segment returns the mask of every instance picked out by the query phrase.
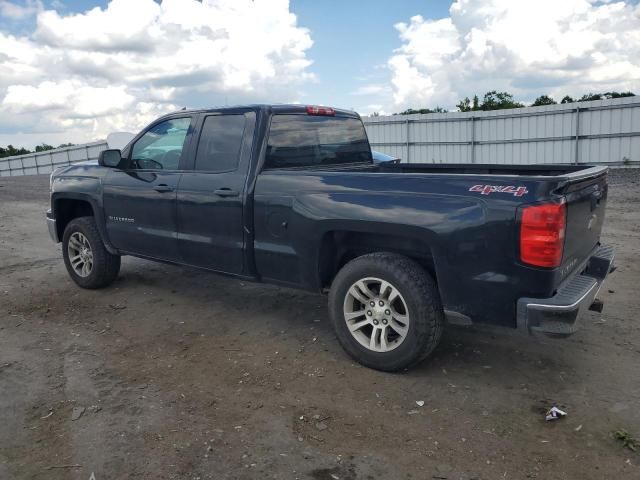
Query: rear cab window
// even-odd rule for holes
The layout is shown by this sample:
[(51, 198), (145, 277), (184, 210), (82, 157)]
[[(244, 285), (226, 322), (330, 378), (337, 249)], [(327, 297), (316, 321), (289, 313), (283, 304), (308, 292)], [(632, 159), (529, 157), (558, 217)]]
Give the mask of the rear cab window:
[(360, 119), (346, 116), (330, 116), (286, 113), (288, 114), (273, 114), (269, 133), (265, 165), (266, 169), (275, 169), (355, 163), (372, 162), (371, 152), (364, 127)]

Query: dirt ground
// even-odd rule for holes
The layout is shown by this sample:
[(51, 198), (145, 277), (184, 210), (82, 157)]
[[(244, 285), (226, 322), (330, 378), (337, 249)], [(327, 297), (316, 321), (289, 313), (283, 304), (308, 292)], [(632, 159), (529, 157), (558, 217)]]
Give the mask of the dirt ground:
[[(339, 347), (329, 326), (324, 296), (246, 282), (125, 257), (120, 278), (112, 287), (99, 291), (80, 290), (67, 276), (58, 246), (49, 240), (43, 215), (48, 203), (48, 177), (0, 178), (0, 479), (301, 479), (324, 480), (387, 479), (640, 479), (640, 453), (623, 447), (611, 432), (623, 429), (640, 439), (640, 324), (636, 315), (640, 306), (640, 170), (613, 171), (604, 240), (616, 246), (618, 269), (603, 286), (604, 314), (586, 313), (580, 332), (566, 340), (524, 337), (512, 331), (484, 328), (449, 328), (432, 359), (407, 373), (386, 375), (354, 364)], [(557, 422), (544, 422), (544, 409), (555, 403), (569, 414)]]

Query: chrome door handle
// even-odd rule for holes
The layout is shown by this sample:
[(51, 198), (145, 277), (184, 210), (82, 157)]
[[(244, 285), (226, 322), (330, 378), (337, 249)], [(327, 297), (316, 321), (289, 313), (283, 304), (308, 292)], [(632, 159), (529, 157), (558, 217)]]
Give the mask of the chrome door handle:
[(169, 192), (173, 191), (173, 188), (165, 184), (160, 184), (153, 187), (155, 191), (160, 192)]
[(234, 197), (239, 195), (239, 192), (228, 188), (222, 188), (214, 190), (214, 194), (215, 194), (222, 197)]

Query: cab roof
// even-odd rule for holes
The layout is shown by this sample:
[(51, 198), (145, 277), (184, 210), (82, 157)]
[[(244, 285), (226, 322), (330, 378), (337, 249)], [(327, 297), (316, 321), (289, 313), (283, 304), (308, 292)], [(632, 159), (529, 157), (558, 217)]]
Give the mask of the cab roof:
[(215, 112), (217, 113), (224, 112), (234, 112), (250, 110), (262, 111), (266, 113), (283, 114), (307, 114), (307, 107), (329, 108), (333, 110), (337, 116), (347, 117), (360, 118), (359, 114), (353, 111), (324, 106), (303, 104), (248, 104), (246, 105), (221, 106), (199, 109), (185, 109), (172, 112), (159, 118), (163, 118), (184, 113), (189, 114)]

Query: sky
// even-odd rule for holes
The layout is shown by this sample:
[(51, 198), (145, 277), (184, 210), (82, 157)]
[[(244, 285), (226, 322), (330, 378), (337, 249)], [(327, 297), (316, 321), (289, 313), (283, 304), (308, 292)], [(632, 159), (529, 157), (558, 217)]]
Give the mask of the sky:
[(454, 111), (459, 99), (492, 90), (508, 91), (525, 104), (545, 93), (559, 98), (606, 91), (640, 91), (640, 7), (637, 0), (290, 0), (0, 0), (0, 145), (33, 146), (40, 143), (80, 143), (104, 138), (114, 131), (136, 132), (159, 115), (179, 109), (238, 104), (296, 102), (350, 108), (364, 115), (374, 112), (388, 114), (406, 109), (440, 106)]

